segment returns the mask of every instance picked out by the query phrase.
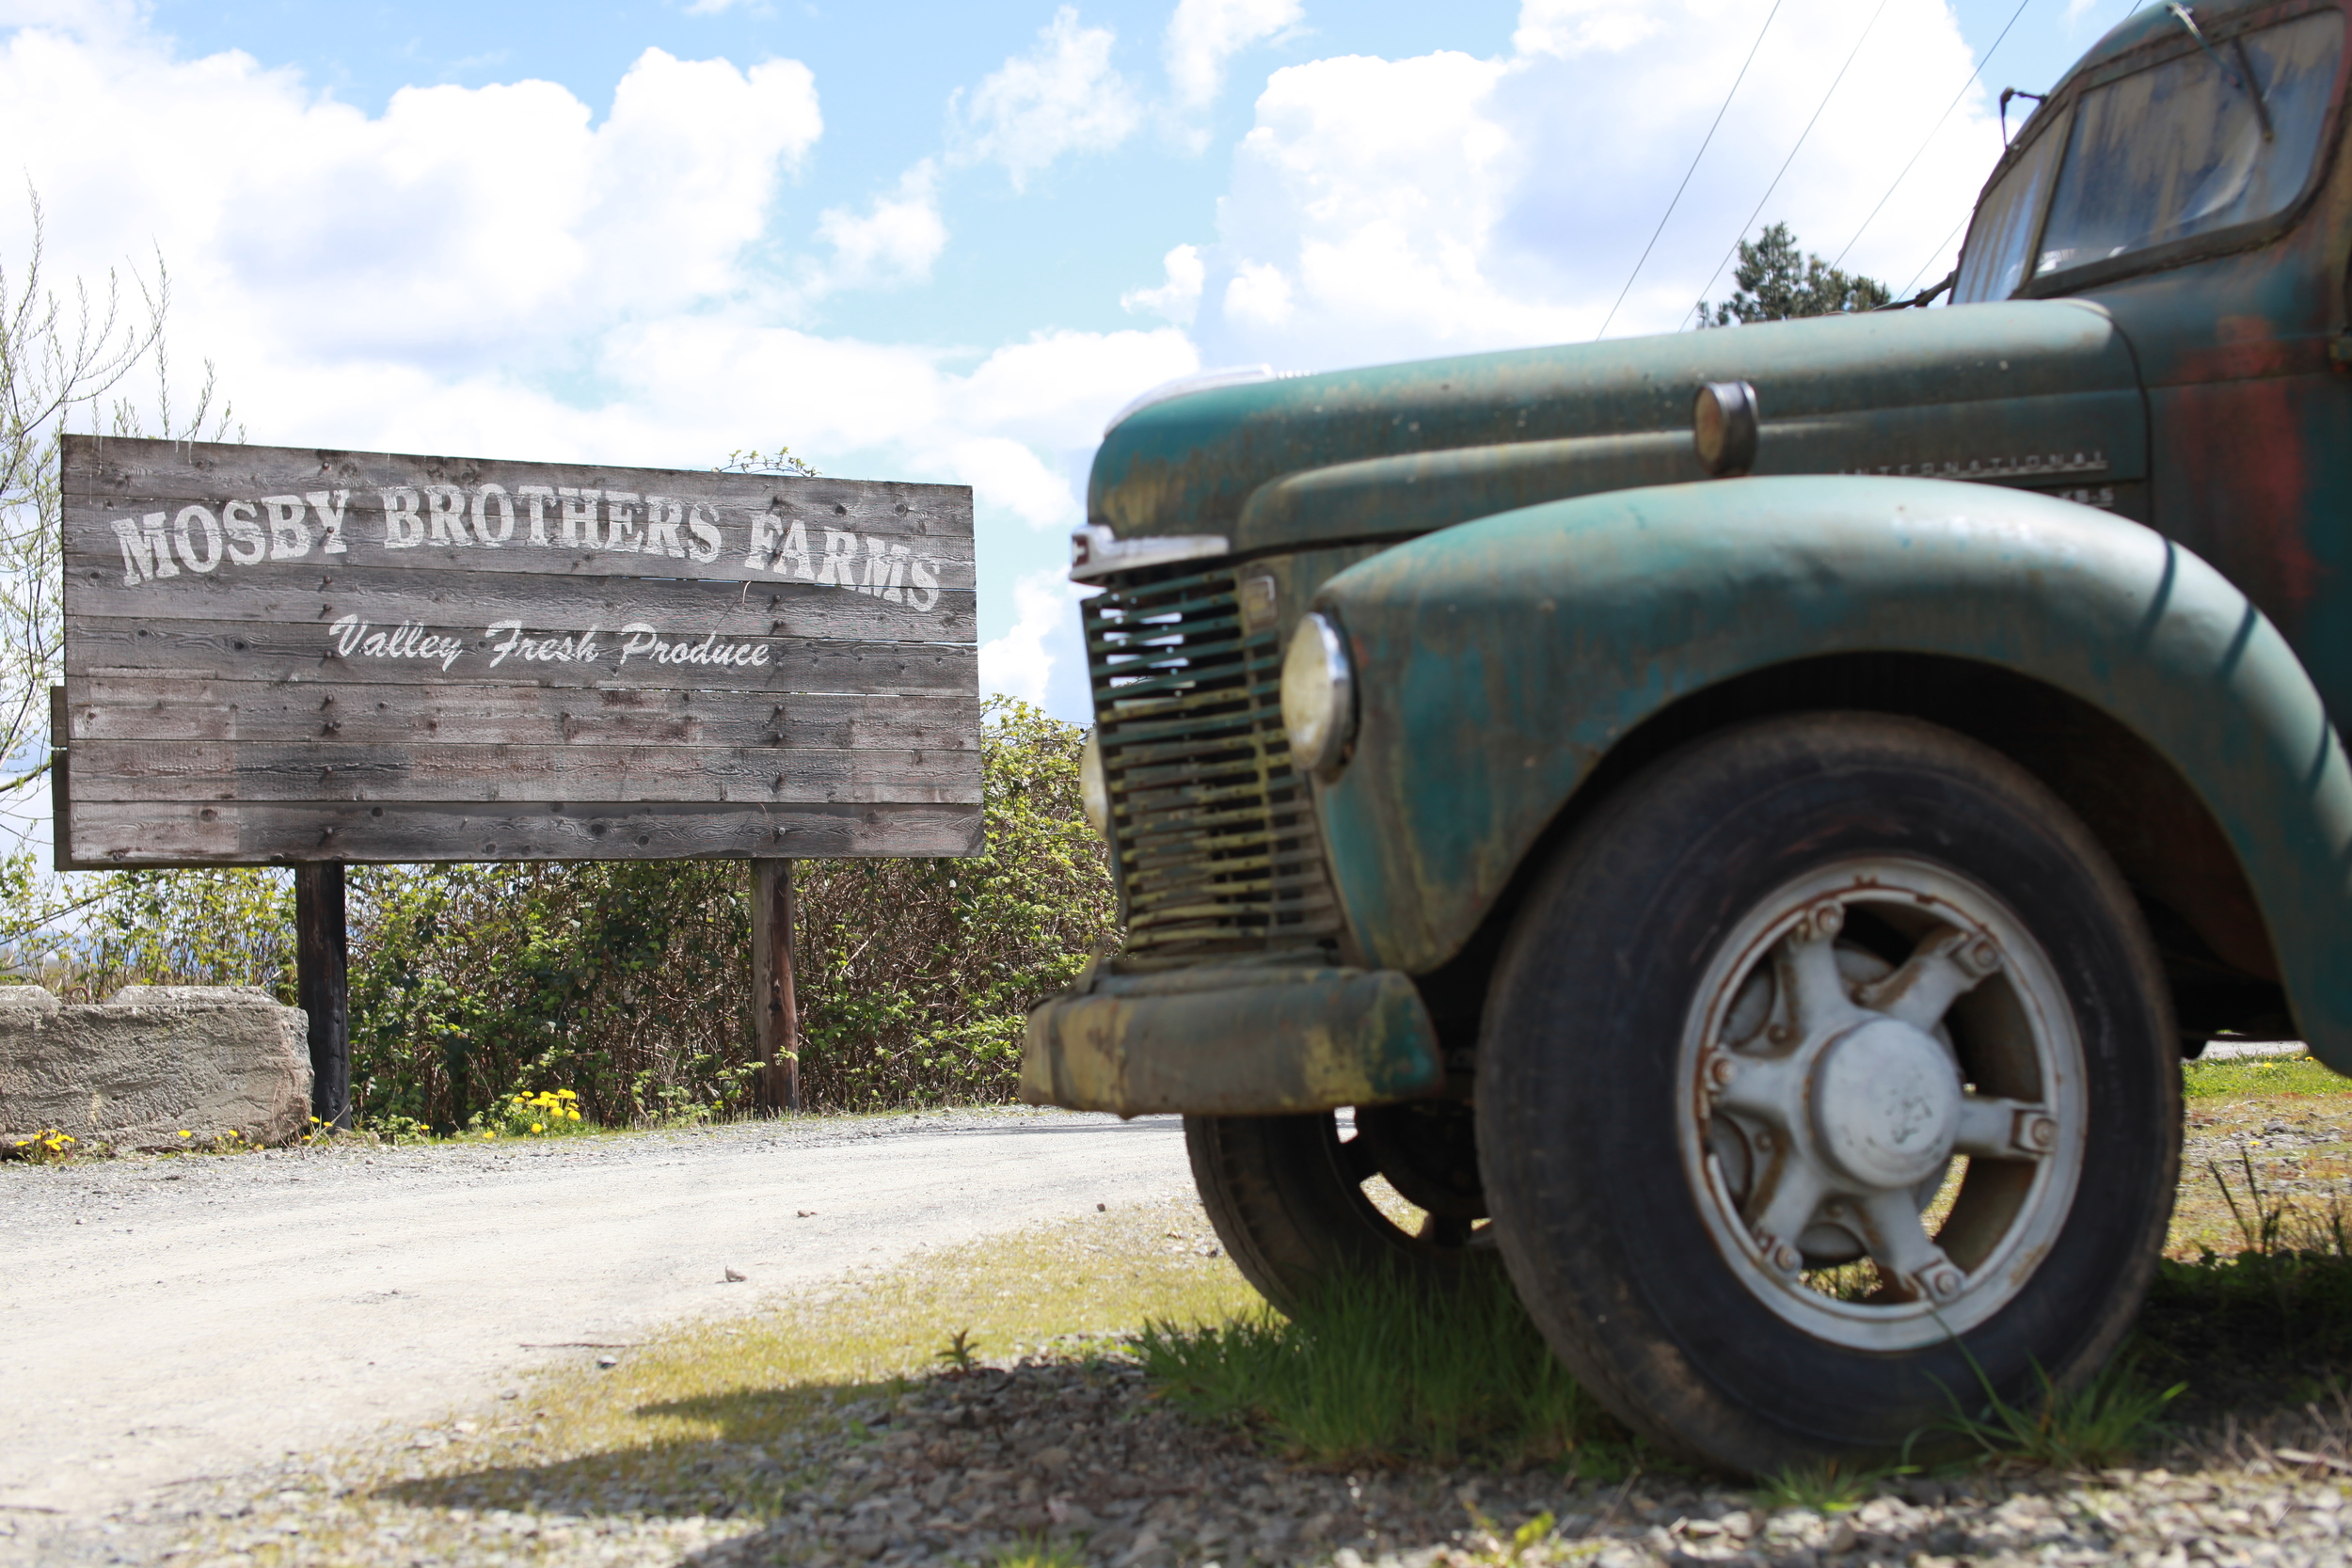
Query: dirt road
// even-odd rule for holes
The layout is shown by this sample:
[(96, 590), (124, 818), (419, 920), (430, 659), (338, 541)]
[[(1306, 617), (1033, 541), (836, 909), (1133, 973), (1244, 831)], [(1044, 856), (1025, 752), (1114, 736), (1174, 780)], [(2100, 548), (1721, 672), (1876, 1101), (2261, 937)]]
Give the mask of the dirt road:
[(611, 1138), (0, 1167), (0, 1381), (13, 1417), (0, 1446), (0, 1560), (105, 1560), (110, 1537), (134, 1552), (139, 1516), (168, 1504), (174, 1488), (353, 1437), (383, 1422), (420, 1420), (481, 1394), (554, 1346), (628, 1338), (654, 1323), (747, 1307), (761, 1294), (1037, 1220), (1190, 1190), (1178, 1122), (1013, 1111), (743, 1126)]

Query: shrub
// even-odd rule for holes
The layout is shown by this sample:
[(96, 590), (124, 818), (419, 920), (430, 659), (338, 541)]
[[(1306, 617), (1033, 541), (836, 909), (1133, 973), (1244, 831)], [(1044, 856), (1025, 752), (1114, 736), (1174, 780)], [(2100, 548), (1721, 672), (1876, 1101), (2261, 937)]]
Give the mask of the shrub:
[[(602, 863), (354, 867), (349, 879), (355, 1109), (379, 1126), (506, 1128), (516, 1097), (565, 1090), (589, 1120), (602, 1123), (725, 1115), (747, 1109), (755, 1050), (750, 999), (748, 867), (741, 862)], [(1015, 701), (987, 703), (982, 739), (986, 852), (971, 860), (813, 860), (797, 864), (797, 996), (802, 1009), (803, 1098), (812, 1110), (999, 1101), (1011, 1097), (1026, 1008), (1072, 980), (1093, 950), (1116, 938), (1115, 898), (1102, 847), (1079, 813), (1076, 768), (1083, 732)], [(29, 956), (58, 908), (74, 911), (79, 927), (42, 968), (52, 987), (78, 999), (101, 998), (125, 983), (256, 984), (294, 1000), (294, 895), (289, 872), (251, 868), (106, 873), (77, 882), (71, 898), (35, 918), (31, 861), (0, 871), (23, 874), (0, 892), (20, 917), (0, 935)]]

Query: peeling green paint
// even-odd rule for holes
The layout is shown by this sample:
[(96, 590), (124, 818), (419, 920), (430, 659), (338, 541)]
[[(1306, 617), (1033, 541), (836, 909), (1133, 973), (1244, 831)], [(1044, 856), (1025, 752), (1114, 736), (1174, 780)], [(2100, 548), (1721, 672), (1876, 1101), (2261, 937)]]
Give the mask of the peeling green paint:
[[(2340, 957), (2352, 892), (2352, 778), (2318, 692), (2280, 633), (2236, 587), (2187, 550), (2141, 525), (2028, 493), (1916, 480), (1821, 477), (1746, 480), (1643, 490), (1547, 504), (1436, 533), (1374, 556), (1327, 583), (1318, 597), (1343, 619), (1359, 660), (1360, 733), (1352, 763), (1318, 798), (1332, 869), (1352, 927), (1374, 962), (1425, 974), (1467, 942), (1553, 817), (1615, 743), (1668, 703), (1736, 676), (1826, 653), (1922, 653), (1998, 665), (2074, 695), (2121, 721), (2173, 763), (2219, 824), (2254, 890), (2295, 1010), (2317, 1055), (2352, 1070), (2352, 970)], [(1433, 693), (1475, 691), (1482, 704), (1433, 701)]]

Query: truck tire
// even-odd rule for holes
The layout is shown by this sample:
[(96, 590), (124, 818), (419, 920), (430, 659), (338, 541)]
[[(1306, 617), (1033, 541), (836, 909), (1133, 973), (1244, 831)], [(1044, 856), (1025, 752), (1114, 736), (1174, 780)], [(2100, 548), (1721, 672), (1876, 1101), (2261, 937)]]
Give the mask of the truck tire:
[(1479, 1063), (1478, 1146), (1498, 1243), (1520, 1296), (1562, 1360), (1616, 1416), (1675, 1453), (1740, 1473), (1949, 1449), (1954, 1403), (1978, 1411), (1985, 1386), (2024, 1406), (2091, 1374), (2129, 1330), (2160, 1253), (2177, 1178), (2181, 1105), (2169, 997), (2138, 907), (2100, 845), (2054, 794), (2002, 755), (1947, 729), (1883, 714), (1820, 713), (1767, 720), (1707, 736), (1653, 764), (1580, 823), (1522, 905), (1491, 987)]
[[(1246, 1278), (1280, 1310), (1295, 1318), (1322, 1293), (1352, 1278), (1383, 1270), (1438, 1288), (1459, 1282), (1471, 1273), (1501, 1268), (1487, 1230), (1468, 1106), (1451, 1101), (1358, 1110), (1347, 1136), (1333, 1113), (1276, 1117), (1185, 1117), (1187, 1148), (1198, 1190), (1223, 1246)], [(1377, 1174), (1423, 1212), (1410, 1230), (1391, 1218), (1363, 1188)]]

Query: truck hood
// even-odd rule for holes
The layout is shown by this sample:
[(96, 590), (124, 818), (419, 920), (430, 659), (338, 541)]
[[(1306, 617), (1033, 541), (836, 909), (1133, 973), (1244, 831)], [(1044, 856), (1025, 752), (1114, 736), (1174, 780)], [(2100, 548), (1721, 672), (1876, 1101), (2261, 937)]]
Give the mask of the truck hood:
[(1145, 406), (1107, 432), (1090, 472), (1089, 519), (1124, 540), (1160, 534), (1227, 534), (1237, 552), (1408, 535), (1550, 499), (1704, 478), (1691, 440), (1692, 400), (1702, 383), (1744, 380), (1756, 388), (1761, 422), (1756, 474), (1865, 472), (1984, 480), (2042, 489), (2109, 486), (2147, 477), (2147, 421), (2131, 349), (2105, 310), (2092, 302), (2062, 299), (1883, 312), (1382, 366), (1205, 390)]

